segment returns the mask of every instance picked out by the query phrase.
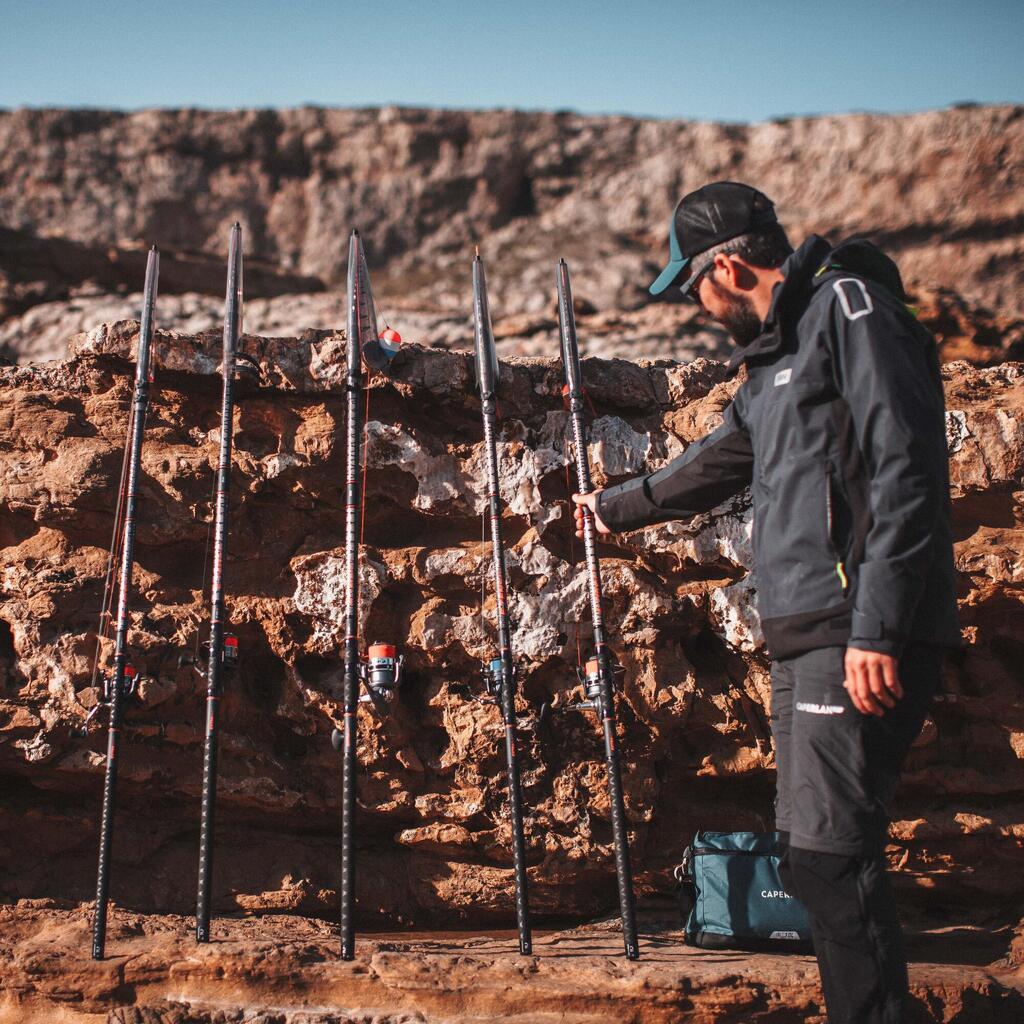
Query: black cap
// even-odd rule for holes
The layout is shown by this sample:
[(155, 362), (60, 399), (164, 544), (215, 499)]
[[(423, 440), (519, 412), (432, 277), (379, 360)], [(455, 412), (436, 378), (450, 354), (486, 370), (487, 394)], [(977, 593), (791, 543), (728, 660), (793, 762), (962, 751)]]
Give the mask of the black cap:
[(761, 192), (743, 183), (724, 181), (709, 184), (683, 197), (674, 210), (669, 230), (670, 261), (649, 289), (650, 294), (657, 295), (689, 277), (689, 263), (694, 256), (738, 236), (778, 223), (771, 200)]

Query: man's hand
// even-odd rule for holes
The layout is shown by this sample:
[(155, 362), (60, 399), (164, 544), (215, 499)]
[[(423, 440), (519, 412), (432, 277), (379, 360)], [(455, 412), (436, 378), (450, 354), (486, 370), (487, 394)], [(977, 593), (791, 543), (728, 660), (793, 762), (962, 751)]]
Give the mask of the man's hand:
[(584, 516), (584, 506), (590, 510), (593, 515), (594, 522), (598, 533), (607, 535), (613, 533), (598, 516), (596, 511), (598, 495), (602, 492), (598, 489), (585, 495), (574, 493), (571, 498), (575, 504), (575, 533), (578, 538), (583, 538)]
[(846, 649), (844, 686), (857, 710), (864, 714), (870, 714), (881, 717), (887, 709), (894, 707), (897, 700), (903, 697), (903, 690), (898, 677), (896, 658), (885, 654), (862, 650), (851, 646)]

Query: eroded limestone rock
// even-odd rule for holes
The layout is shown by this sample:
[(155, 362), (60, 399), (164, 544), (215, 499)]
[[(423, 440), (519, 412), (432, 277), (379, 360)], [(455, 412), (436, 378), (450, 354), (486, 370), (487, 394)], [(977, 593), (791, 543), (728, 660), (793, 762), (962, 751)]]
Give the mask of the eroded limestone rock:
[[(512, 886), (499, 717), (495, 707), (465, 699), (495, 648), (489, 541), (480, 528), (484, 499), (481, 429), (469, 355), (409, 346), (370, 384), (362, 590), (365, 641), (398, 641), (406, 654), (406, 680), (394, 714), (385, 722), (359, 714), (360, 905), (368, 920), (498, 922), (510, 919)], [(301, 339), (244, 338), (243, 348), (261, 368), (239, 382), (226, 584), (229, 616), (243, 653), (224, 700), (216, 900), (218, 909), (291, 909), (332, 917), (336, 900), (340, 765), (328, 736), (340, 717), (343, 513), (341, 348), (334, 336), (313, 333)], [(0, 770), (11, 795), (1, 810), (6, 895), (90, 898), (104, 739), (72, 736), (93, 703), (91, 661), (131, 387), (133, 325), (121, 323), (90, 331), (69, 362), (0, 369), (0, 669)], [(754, 607), (749, 500), (740, 495), (692, 522), (661, 524), (601, 545), (611, 640), (625, 669), (621, 722), (626, 795), (642, 902), (672, 895), (671, 868), (694, 830), (770, 827), (774, 765), (768, 731), (768, 667)], [(976, 921), (1006, 921), (1023, 885), (1016, 870), (1024, 840), (1021, 605), (1024, 595), (1024, 370), (1016, 363), (980, 370), (959, 362), (946, 367), (954, 512), (965, 647), (953, 662), (945, 695), (912, 755), (889, 847), (911, 913), (932, 907)], [(162, 334), (143, 459), (130, 645), (146, 684), (128, 712), (115, 846), (114, 899), (135, 907), (189, 913), (193, 894), (202, 735), (202, 679), (177, 659), (205, 638), (204, 558), (219, 427), (218, 338)], [(581, 545), (571, 536), (560, 368), (552, 360), (520, 359), (502, 363), (502, 488), (508, 549), (533, 903), (539, 915), (588, 915), (616, 904), (602, 747), (594, 719), (570, 708), (579, 653), (587, 657), (590, 636)], [(583, 374), (594, 412), (592, 456), (598, 485), (667, 460), (715, 425), (737, 385), (718, 364), (585, 360)]]

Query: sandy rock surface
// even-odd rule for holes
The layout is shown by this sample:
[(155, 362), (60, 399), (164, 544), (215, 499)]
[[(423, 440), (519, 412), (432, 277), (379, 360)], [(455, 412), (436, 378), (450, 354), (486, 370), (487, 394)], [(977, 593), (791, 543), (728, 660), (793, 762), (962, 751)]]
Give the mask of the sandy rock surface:
[[(722, 330), (688, 307), (671, 305), (646, 307), (635, 311), (579, 312), (583, 354), (625, 358), (671, 358), (683, 361), (699, 357), (727, 359), (734, 346)], [(139, 316), (142, 294), (120, 295), (97, 291), (77, 295), (72, 299), (38, 305), (0, 324), (0, 353), (23, 363), (66, 358), (70, 339), (101, 324)], [(265, 299), (246, 299), (243, 322), (247, 332), (263, 336), (296, 337), (307, 331), (343, 331), (347, 315), (345, 294), (338, 290), (329, 293), (284, 295)], [(460, 309), (424, 308), (378, 297), (379, 326), (398, 327), (404, 341), (452, 350), (472, 351), (473, 339), (470, 305)], [(549, 310), (535, 315), (495, 315), (494, 330), (499, 356), (550, 356), (559, 352), (557, 311), (553, 299)], [(157, 306), (157, 321), (161, 330), (189, 334), (222, 330), (224, 299), (191, 293), (160, 295)], [(986, 347), (971, 346), (964, 356), (978, 362), (1003, 357), (1017, 338), (999, 331), (997, 344)], [(971, 334), (958, 333), (965, 341)]]
[[(587, 304), (576, 304), (582, 355), (629, 359), (672, 359), (683, 363), (702, 357), (728, 361), (735, 345), (718, 325), (691, 307), (673, 304), (648, 305), (635, 310), (596, 311)], [(142, 294), (114, 294), (87, 286), (70, 299), (34, 305), (25, 312), (0, 323), (0, 355), (22, 363), (66, 358), (70, 339), (101, 324), (140, 316)], [(968, 303), (954, 291), (922, 288), (913, 298), (919, 318), (935, 335), (944, 361), (964, 360), (980, 367), (1024, 357), (1024, 323), (1022, 319), (995, 315)], [(308, 331), (343, 331), (347, 313), (343, 291), (315, 292), (246, 299), (243, 324), (250, 334), (274, 337), (297, 337)], [(470, 308), (419, 307), (413, 300), (392, 300), (385, 297), (378, 299), (379, 327), (396, 326), (406, 342), (451, 350), (472, 351), (473, 339)], [(552, 297), (548, 310), (531, 315), (492, 310), (496, 344), (500, 359), (521, 356), (551, 357), (559, 352), (557, 309)], [(159, 295), (156, 320), (162, 331), (189, 334), (221, 330), (224, 298), (188, 292)]]
[[(622, 957), (621, 934), (613, 923), (537, 934), (532, 957), (519, 956), (513, 934), (497, 933), (480, 938), (464, 933), (360, 935), (354, 961), (340, 961), (334, 927), (321, 921), (292, 915), (215, 921), (211, 944), (196, 946), (188, 918), (114, 912), (106, 961), (89, 959), (89, 907), (57, 909), (43, 901), (25, 901), (14, 908), (0, 907), (0, 1024), (308, 1024), (477, 1024), (498, 1020), (522, 1024), (826, 1024), (814, 958), (703, 950), (683, 945), (681, 933), (654, 919), (641, 922), (641, 960), (631, 963)], [(905, 1024), (1016, 1024), (1024, 1013), (1024, 976), (1004, 961), (986, 966), (987, 948), (936, 934), (911, 940), (911, 1010)]]

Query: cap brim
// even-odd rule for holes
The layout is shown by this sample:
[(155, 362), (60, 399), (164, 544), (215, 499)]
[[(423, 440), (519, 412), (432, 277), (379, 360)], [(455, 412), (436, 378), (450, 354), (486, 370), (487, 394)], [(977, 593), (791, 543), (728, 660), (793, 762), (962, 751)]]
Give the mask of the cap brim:
[(648, 288), (650, 295), (659, 295), (680, 280), (691, 261), (690, 257), (671, 260), (655, 281)]

